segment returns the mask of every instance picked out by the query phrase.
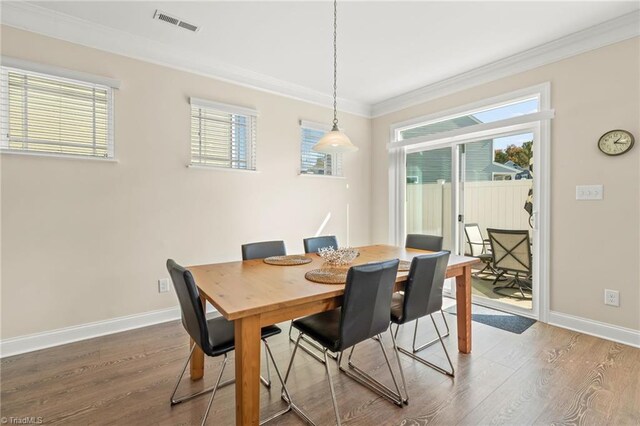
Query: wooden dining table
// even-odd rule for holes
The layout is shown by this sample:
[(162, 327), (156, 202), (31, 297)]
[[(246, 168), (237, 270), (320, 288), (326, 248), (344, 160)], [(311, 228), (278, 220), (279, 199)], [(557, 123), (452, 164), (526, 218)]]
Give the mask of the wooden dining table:
[[(330, 285), (311, 282), (304, 277), (306, 272), (323, 266), (324, 261), (316, 254), (307, 254), (313, 261), (307, 264), (292, 266), (278, 266), (267, 264), (260, 260), (253, 260), (192, 266), (188, 267), (197, 284), (202, 303), (210, 302), (227, 320), (235, 322), (235, 357), (236, 425), (259, 425), (260, 400), (259, 393), (261, 327), (341, 307), (344, 285)], [(470, 354), (472, 345), (471, 324), (471, 266), (478, 262), (476, 258), (454, 255), (450, 255), (446, 276), (456, 279), (457, 331), (459, 353)], [(416, 255), (431, 253), (427, 251), (384, 245), (358, 247), (360, 254), (353, 265), (398, 258), (409, 261)], [(201, 380), (204, 374), (204, 353), (196, 346), (190, 364), (190, 375), (192, 380)], [(395, 291), (401, 291), (409, 272), (398, 272)]]

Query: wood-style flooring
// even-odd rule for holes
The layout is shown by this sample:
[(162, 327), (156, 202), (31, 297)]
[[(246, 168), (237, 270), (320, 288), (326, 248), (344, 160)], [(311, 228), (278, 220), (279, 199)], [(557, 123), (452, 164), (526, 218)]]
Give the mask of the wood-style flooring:
[[(579, 425), (640, 425), (640, 350), (627, 346), (539, 323), (518, 335), (473, 322), (473, 354), (463, 355), (456, 351), (455, 328), (446, 342), (456, 369), (454, 380), (401, 355), (410, 393), (410, 404), (401, 409), (360, 386), (331, 366), (343, 424), (350, 425), (495, 425), (564, 424)], [(41, 417), (44, 424), (84, 425), (198, 425), (208, 399), (204, 396), (173, 407), (169, 405), (169, 395), (188, 352), (188, 339), (179, 321), (162, 324), (3, 359), (1, 363), (1, 415), (6, 418)], [(301, 351), (296, 357), (289, 386), (294, 400), (320, 425), (335, 424), (324, 367)], [(386, 365), (375, 342), (366, 342), (358, 346), (353, 359), (374, 375), (391, 384)], [(229, 385), (218, 392), (208, 421), (208, 425), (234, 425), (234, 388)], [(284, 372), (293, 346), (287, 339), (288, 324), (282, 324), (283, 333), (270, 339), (276, 361)], [(273, 371), (274, 387), (271, 391), (261, 388), (262, 417), (281, 409), (280, 389)], [(206, 359), (207, 367), (204, 381), (193, 383), (186, 377), (181, 384), (181, 393), (200, 389), (204, 385), (211, 385), (222, 358)], [(444, 365), (442, 348), (435, 344), (420, 354)], [(423, 341), (435, 335), (430, 321), (422, 321), (420, 335)], [(291, 413), (272, 423), (283, 425), (304, 424)], [(412, 336), (411, 326), (400, 330), (399, 343), (408, 347)], [(233, 376), (234, 366), (231, 358), (224, 378)], [(455, 317), (448, 315), (450, 324), (455, 325)], [(390, 347), (388, 334), (385, 343)]]

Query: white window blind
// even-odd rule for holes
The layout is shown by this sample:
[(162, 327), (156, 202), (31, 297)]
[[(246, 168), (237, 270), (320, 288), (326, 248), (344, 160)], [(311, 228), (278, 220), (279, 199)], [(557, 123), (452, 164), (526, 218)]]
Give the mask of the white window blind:
[(191, 165), (197, 165), (237, 169), (255, 170), (256, 146), (256, 128), (257, 114), (255, 110), (191, 98)]
[(65, 78), (3, 66), (0, 70), (0, 95), (1, 147), (4, 152), (19, 152), (40, 154), (67, 155), (107, 158), (114, 158), (113, 135), (113, 105), (112, 88), (104, 85)]
[(343, 176), (342, 167), (342, 158), (341, 154), (325, 154), (313, 151), (312, 147), (319, 141), (326, 132), (330, 130), (330, 126), (303, 121), (300, 122), (301, 130), (301, 164), (300, 173), (310, 175)]

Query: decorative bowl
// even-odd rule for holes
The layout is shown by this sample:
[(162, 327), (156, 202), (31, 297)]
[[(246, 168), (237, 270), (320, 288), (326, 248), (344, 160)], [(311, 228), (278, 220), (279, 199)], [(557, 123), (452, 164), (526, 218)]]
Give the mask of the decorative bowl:
[(318, 254), (327, 264), (332, 265), (338, 266), (347, 265), (353, 262), (359, 254), (358, 250), (350, 247), (346, 247), (335, 249), (332, 247), (327, 247), (319, 249)]

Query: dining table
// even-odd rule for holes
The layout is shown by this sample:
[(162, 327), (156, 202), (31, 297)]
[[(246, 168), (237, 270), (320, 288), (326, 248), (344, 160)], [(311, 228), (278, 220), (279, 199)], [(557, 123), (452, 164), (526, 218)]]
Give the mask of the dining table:
[[(235, 387), (236, 425), (259, 425), (260, 405), (260, 372), (261, 328), (308, 315), (330, 310), (341, 306), (345, 284), (321, 284), (305, 279), (306, 272), (324, 267), (324, 260), (317, 254), (306, 254), (311, 259), (310, 263), (292, 266), (282, 266), (267, 264), (261, 259), (188, 266), (196, 282), (203, 307), (208, 301), (227, 320), (235, 322)], [(469, 354), (472, 348), (471, 317), (471, 267), (478, 262), (477, 258), (451, 254), (445, 276), (456, 280), (457, 329), (458, 349), (460, 353)], [(388, 245), (358, 246), (359, 256), (353, 261), (352, 266), (391, 259), (410, 261), (417, 255), (432, 253), (427, 251)], [(202, 379), (204, 375), (204, 353), (196, 345), (190, 363), (190, 376), (193, 381)], [(409, 272), (398, 272), (394, 291), (402, 291)]]

